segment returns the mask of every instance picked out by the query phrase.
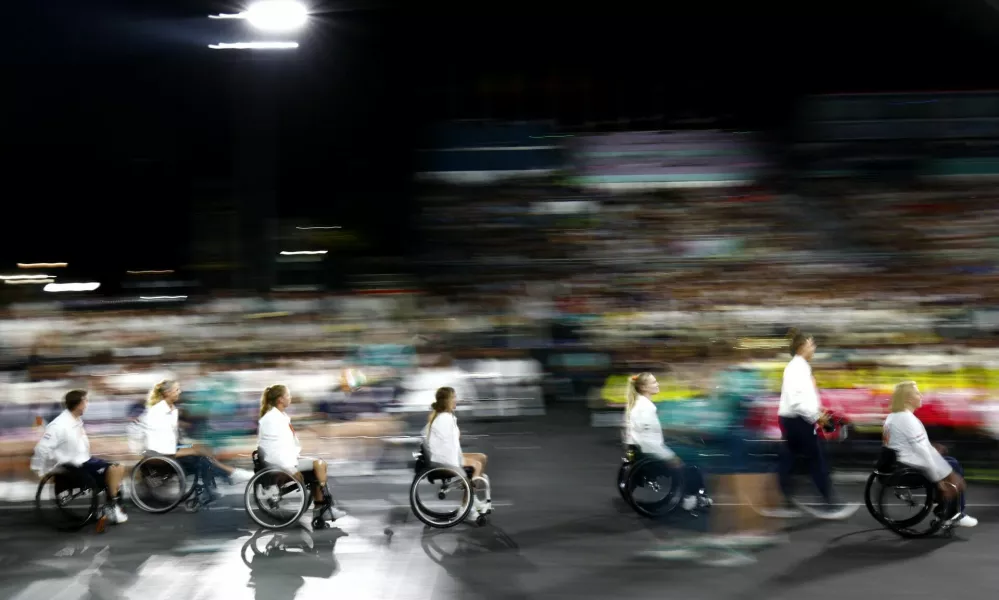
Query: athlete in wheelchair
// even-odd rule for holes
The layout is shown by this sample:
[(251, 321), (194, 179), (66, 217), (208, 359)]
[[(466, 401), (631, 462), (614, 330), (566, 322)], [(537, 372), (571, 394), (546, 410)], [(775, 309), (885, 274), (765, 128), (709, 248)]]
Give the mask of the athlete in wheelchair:
[(179, 411), (177, 405), (181, 391), (177, 381), (165, 380), (155, 385), (149, 393), (146, 410), (138, 422), (138, 432), (143, 456), (131, 471), (132, 500), (142, 510), (153, 513), (166, 513), (184, 501), (187, 510), (193, 512), (216, 501), (220, 496), (216, 489), (215, 474), (220, 474), (232, 483), (249, 481), (253, 474), (241, 469), (235, 469), (218, 462), (201, 447), (178, 447), (179, 431)]
[[(72, 390), (64, 396), (65, 410), (46, 426), (43, 436), (36, 446), (31, 462), (31, 469), (42, 478), (36, 493), (36, 510), (41, 517), (47, 504), (52, 503), (56, 510), (51, 520), (53, 525), (62, 530), (76, 530), (97, 519), (101, 531), (105, 520), (115, 523), (123, 523), (129, 520), (121, 505), (120, 488), (124, 473), (123, 466), (91, 456), (89, 440), (85, 431), (82, 416), (88, 407), (88, 393), (84, 390)], [(107, 503), (99, 507), (99, 495), (103, 491)], [(54, 463), (56, 468), (49, 470), (49, 466)]]
[[(922, 397), (915, 382), (898, 383), (892, 396), (891, 411), (884, 424), (881, 456), (865, 487), (865, 502), (871, 515), (890, 530), (904, 537), (924, 537), (940, 532), (950, 532), (953, 527), (974, 527), (978, 521), (965, 513), (965, 483), (961, 466), (956, 459), (944, 455), (929, 440), (924, 426), (913, 413), (921, 406)], [(895, 513), (906, 509), (914, 512), (907, 516)]]
[(693, 514), (699, 509), (710, 507), (713, 501), (705, 494), (703, 476), (698, 468), (684, 465), (677, 455), (665, 444), (662, 425), (659, 420), (656, 407), (649, 397), (659, 394), (659, 385), (654, 375), (646, 372), (631, 377), (628, 382), (624, 432), (625, 456), (618, 473), (617, 485), (622, 496), (640, 515), (648, 517), (661, 517), (671, 513), (679, 507)]
[(447, 386), (437, 390), (420, 452), (415, 455), (415, 477), (410, 489), (410, 503), (412, 511), (419, 520), (428, 526), (436, 528), (449, 528), (469, 519), (479, 525), (485, 524), (487, 515), (492, 512), (491, 488), (488, 476), (484, 473), (488, 456), (478, 453), (463, 453), (460, 444), (460, 433), (454, 413), (457, 401), (456, 390)]
[(293, 400), (290, 392), (284, 384), (267, 387), (262, 396), (258, 435), (258, 448), (253, 454), (255, 473), (248, 483), (244, 496), (244, 505), (251, 518), (260, 526), (270, 529), (282, 529), (298, 523), (311, 504), (315, 505), (311, 526), (315, 529), (329, 528), (332, 522), (346, 516), (345, 512), (336, 507), (327, 483), (326, 463), (319, 459), (300, 457), (301, 446), (286, 410)]

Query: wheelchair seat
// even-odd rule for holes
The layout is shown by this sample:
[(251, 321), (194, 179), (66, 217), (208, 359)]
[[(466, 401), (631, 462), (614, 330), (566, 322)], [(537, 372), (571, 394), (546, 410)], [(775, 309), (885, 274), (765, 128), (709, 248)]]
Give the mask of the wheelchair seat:
[[(442, 469), (449, 469), (453, 470), (456, 468), (452, 465), (449, 465), (441, 463), (428, 463), (427, 470), (439, 468)], [(463, 466), (462, 470), (463, 470), (466, 476), (471, 479), (474, 473), (474, 468), (467, 466)]]
[[(421, 444), (419, 452), (414, 453), (415, 460), (414, 470), (417, 475), (427, 470), (440, 468), (443, 469), (454, 469), (454, 466), (430, 461), (429, 456), (429, 452), (426, 450), (425, 445)], [(462, 466), (463, 470), (467, 477), (470, 478), (474, 475), (474, 468), (469, 466)]]

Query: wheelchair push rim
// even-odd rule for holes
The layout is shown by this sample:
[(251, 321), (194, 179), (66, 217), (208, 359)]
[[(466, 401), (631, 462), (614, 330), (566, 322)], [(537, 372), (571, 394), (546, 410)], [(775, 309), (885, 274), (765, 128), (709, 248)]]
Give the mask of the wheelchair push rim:
[[(449, 528), (461, 523), (471, 511), (475, 489), (463, 471), (453, 467), (437, 466), (424, 470), (415, 477), (410, 488), (410, 505), (415, 516), (426, 525), (433, 528)], [(436, 505), (421, 497), (421, 484), (425, 484), (426, 491), (436, 488), (435, 497), (439, 502), (449, 497), (456, 498), (460, 494), (461, 500), (457, 507), (450, 509)]]
[(628, 501), (627, 486), (627, 477), (629, 472), (633, 465), (629, 462), (622, 462), (622, 463), (617, 474), (617, 479), (616, 484), (620, 495), (626, 502)]
[(139, 508), (145, 512), (156, 514), (166, 513), (174, 509), (190, 495), (185, 471), (177, 461), (165, 456), (150, 456), (142, 459), (133, 468), (130, 475), (131, 500)]
[(308, 488), (291, 473), (280, 469), (270, 468), (259, 472), (250, 479), (244, 493), (244, 506), (251, 519), (259, 526), (269, 530), (278, 530), (290, 527), (298, 522), (309, 507), (310, 496)]
[[(59, 531), (77, 531), (95, 519), (98, 513), (99, 497), (100, 492), (94, 479), (82, 471), (72, 472), (59, 468), (44, 476), (36, 491), (35, 506), (36, 514), (40, 521), (46, 522)], [(70, 503), (87, 495), (77, 506), (75, 510), (70, 508)], [(46, 506), (54, 509), (52, 516), (46, 514)]]

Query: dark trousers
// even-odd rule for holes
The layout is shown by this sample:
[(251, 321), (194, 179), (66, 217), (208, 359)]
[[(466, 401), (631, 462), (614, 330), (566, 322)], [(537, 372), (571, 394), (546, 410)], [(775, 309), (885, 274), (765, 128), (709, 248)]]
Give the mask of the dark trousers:
[[(958, 461), (954, 458), (950, 456), (944, 456), (943, 458), (950, 464), (955, 472), (963, 478), (964, 478), (964, 473), (963, 468)], [(960, 511), (963, 513), (965, 510), (966, 502), (965, 495), (963, 492), (960, 497)]]
[(207, 457), (192, 455), (174, 458), (177, 462), (185, 471), (197, 473), (203, 484), (210, 489), (214, 489), (217, 486), (214, 478), (215, 472), (215, 468)]
[(812, 478), (822, 497), (827, 503), (832, 501), (832, 487), (828, 468), (821, 443), (813, 424), (801, 417), (779, 417), (783, 435), (783, 442), (780, 455), (779, 478), (781, 489), (786, 499), (790, 500), (793, 496), (792, 476), (794, 471), (796, 459), (801, 458), (808, 464)]
[(704, 489), (704, 479), (700, 469), (691, 465), (685, 465), (683, 470), (684, 492), (684, 496), (698, 496)]

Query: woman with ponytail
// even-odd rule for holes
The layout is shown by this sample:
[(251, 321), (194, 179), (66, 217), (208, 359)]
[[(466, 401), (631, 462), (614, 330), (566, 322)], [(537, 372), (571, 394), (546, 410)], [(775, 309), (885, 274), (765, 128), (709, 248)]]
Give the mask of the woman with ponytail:
[[(678, 456), (666, 445), (662, 426), (659, 419), (656, 407), (650, 398), (659, 393), (659, 385), (655, 376), (647, 371), (629, 378), (626, 392), (627, 404), (625, 414), (625, 444), (637, 446), (643, 454), (660, 458), (676, 470), (685, 466)], [(686, 510), (692, 510), (698, 506), (698, 496), (703, 494), (703, 481), (699, 470), (694, 467), (685, 470), (685, 487), (682, 507)]]
[[(439, 463), (459, 468), (470, 466), (473, 470), (473, 478), (482, 477), (488, 484), (488, 477), (484, 472), (488, 461), (487, 456), (481, 453), (463, 453), (460, 444), (460, 433), (454, 413), (456, 407), (457, 397), (455, 390), (449, 387), (442, 387), (436, 391), (424, 436), (424, 445), (431, 462)], [(491, 512), (491, 498), (487, 498), (484, 502), (474, 498), (473, 506), (468, 518), (473, 522), (478, 518), (479, 514)]]
[[(316, 506), (313, 520), (323, 518), (325, 498), (324, 491), (328, 493), (327, 484), (327, 467), (325, 461), (320, 459), (300, 456), (301, 444), (286, 411), (292, 402), (292, 396), (287, 386), (279, 384), (267, 387), (261, 397), (258, 437), (258, 450), (265, 463), (285, 470), (294, 474), (299, 481), (320, 484), (313, 486), (314, 501)], [(336, 507), (330, 507), (333, 520), (346, 516), (345, 512)]]
[(198, 446), (179, 447), (179, 411), (177, 407), (181, 391), (179, 384), (172, 380), (163, 380), (156, 384), (150, 391), (147, 398), (147, 406), (144, 414), (140, 420), (144, 443), (144, 452), (175, 458), (183, 467), (198, 471), (208, 489), (208, 493), (213, 496), (210, 500), (217, 498), (214, 488), (214, 472), (219, 472), (232, 483), (245, 482), (252, 478), (252, 473), (241, 469), (235, 469), (219, 462), (211, 456), (205, 448)]

